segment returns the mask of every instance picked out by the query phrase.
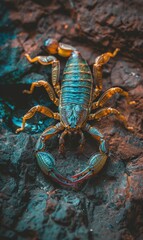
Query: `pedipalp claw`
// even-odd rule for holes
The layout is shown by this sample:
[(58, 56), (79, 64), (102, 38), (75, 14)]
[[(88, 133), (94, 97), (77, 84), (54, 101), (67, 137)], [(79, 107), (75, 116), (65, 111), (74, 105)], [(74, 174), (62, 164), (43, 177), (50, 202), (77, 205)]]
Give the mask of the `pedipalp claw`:
[(86, 180), (92, 177), (93, 175), (92, 171), (89, 170), (88, 172), (85, 172), (85, 175), (81, 175), (81, 177), (75, 180), (74, 183), (77, 184), (82, 183)]
[(75, 179), (85, 175), (89, 170), (89, 167), (86, 168), (82, 171), (81, 172), (76, 174), (70, 177), (73, 178)]
[(93, 172), (93, 174), (97, 174), (103, 167), (105, 164), (107, 159), (107, 155), (103, 153), (99, 153), (99, 154), (94, 155), (90, 158), (89, 165), (90, 170), (94, 171)]
[(61, 175), (57, 169), (56, 169), (55, 165), (55, 161), (53, 157), (50, 153), (42, 152), (38, 152), (37, 154), (36, 152), (37, 161), (39, 166), (44, 173), (48, 176), (55, 182), (63, 186), (71, 187), (76, 188), (75, 184), (74, 183), (74, 182), (67, 178)]
[(70, 187), (76, 188), (76, 184), (68, 179), (66, 179), (67, 181), (64, 180), (64, 181), (57, 177), (58, 176), (54, 173), (56, 172), (53, 172), (49, 175), (52, 180), (57, 183), (61, 185), (61, 186)]
[(79, 173), (72, 176), (71, 175), (71, 179), (68, 178), (63, 176), (57, 169), (55, 165), (55, 161), (53, 157), (50, 153), (42, 152), (37, 152), (36, 155), (38, 164), (42, 171), (54, 181), (62, 186), (69, 187), (76, 189), (78, 188), (78, 185), (76, 184), (83, 183), (85, 180), (89, 179), (94, 175), (100, 171), (103, 167), (106, 161), (107, 157), (108, 156), (104, 153), (99, 153), (95, 155), (93, 155), (90, 159), (89, 164), (84, 170)]
[(51, 154), (44, 152), (37, 152), (36, 155), (38, 164), (42, 171), (47, 175), (49, 175), (51, 171), (53, 171), (55, 167), (55, 161)]
[(84, 170), (77, 174), (72, 176), (72, 178), (77, 179), (73, 182), (75, 183), (78, 184), (76, 183), (81, 183), (85, 181), (85, 180), (90, 178), (94, 175), (96, 174), (102, 169), (106, 162), (107, 156), (107, 155), (103, 153), (99, 153), (99, 154), (94, 155), (90, 158), (89, 165), (89, 166), (84, 169)]

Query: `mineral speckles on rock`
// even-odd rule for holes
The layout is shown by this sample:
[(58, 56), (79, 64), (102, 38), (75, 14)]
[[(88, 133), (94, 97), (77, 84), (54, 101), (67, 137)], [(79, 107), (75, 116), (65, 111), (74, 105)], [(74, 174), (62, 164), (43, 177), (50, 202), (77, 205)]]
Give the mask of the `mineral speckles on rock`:
[(113, 69), (111, 75), (111, 81), (113, 86), (118, 86), (125, 87), (129, 89), (137, 87), (142, 81), (143, 77), (143, 74), (140, 67), (140, 64), (138, 64), (138, 66), (133, 62), (129, 62), (122, 60), (124, 61), (117, 61), (114, 68)]

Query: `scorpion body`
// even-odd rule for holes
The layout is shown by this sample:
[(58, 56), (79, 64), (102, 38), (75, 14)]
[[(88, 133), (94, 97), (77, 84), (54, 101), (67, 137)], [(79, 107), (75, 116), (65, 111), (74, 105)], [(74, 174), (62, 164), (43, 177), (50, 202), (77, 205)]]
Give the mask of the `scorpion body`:
[(72, 131), (74, 131), (81, 128), (86, 120), (89, 114), (91, 107), (92, 96), (93, 90), (93, 80), (91, 72), (89, 67), (86, 62), (81, 56), (79, 52), (74, 52), (68, 60), (63, 73), (63, 79), (61, 85), (61, 93), (59, 109), (61, 120), (64, 126)]
[[(129, 126), (126, 119), (118, 110), (108, 107), (102, 108), (106, 103), (116, 92), (127, 98), (126, 99), (129, 104), (134, 104), (134, 101), (130, 101), (128, 93), (119, 87), (109, 88), (104, 94), (99, 97), (102, 90), (102, 65), (108, 62), (110, 58), (115, 57), (119, 49), (116, 49), (113, 53), (107, 52), (96, 58), (93, 67), (93, 75), (86, 61), (82, 57), (80, 53), (73, 47), (62, 43), (58, 43), (55, 39), (48, 39), (44, 44), (44, 49), (51, 54), (57, 54), (63, 57), (69, 57), (63, 72), (63, 78), (60, 85), (59, 79), (60, 63), (54, 56), (38, 56), (32, 59), (28, 54), (24, 54), (30, 63), (38, 62), (43, 65), (52, 65), (52, 83), (53, 87), (47, 82), (43, 80), (39, 80), (38, 82), (32, 83), (30, 90), (24, 90), (24, 93), (31, 94), (34, 90), (34, 88), (43, 86), (49, 95), (50, 98), (59, 109), (59, 113), (55, 113), (45, 106), (35, 106), (32, 108), (23, 116), (22, 127), (16, 130), (16, 134), (24, 129), (26, 121), (32, 117), (33, 117), (36, 112), (40, 112), (48, 117), (53, 118), (59, 121), (55, 126), (48, 127), (41, 135), (37, 142), (35, 150), (37, 161), (42, 171), (57, 183), (63, 186), (73, 187), (76, 188), (78, 183), (81, 183), (93, 176), (101, 170), (106, 162), (107, 156), (107, 150), (104, 136), (93, 126), (86, 122), (90, 120), (98, 120), (107, 115), (113, 114), (121, 121), (122, 121), (127, 129), (132, 130), (133, 128)], [(99, 142), (99, 152), (90, 158), (88, 166), (80, 172), (68, 178), (60, 174), (55, 165), (54, 157), (49, 153), (45, 153), (45, 141), (60, 132), (62, 132), (59, 140), (59, 152), (63, 154), (65, 143), (64, 138), (66, 134), (70, 134), (75, 133), (81, 136), (79, 148), (79, 151), (82, 152), (84, 144), (84, 136), (83, 132), (88, 132), (93, 138)], [(93, 114), (92, 111), (96, 111)]]

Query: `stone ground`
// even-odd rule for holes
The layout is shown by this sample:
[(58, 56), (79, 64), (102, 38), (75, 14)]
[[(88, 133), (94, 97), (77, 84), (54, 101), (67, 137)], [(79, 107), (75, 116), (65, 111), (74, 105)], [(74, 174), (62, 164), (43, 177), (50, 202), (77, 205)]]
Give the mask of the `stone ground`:
[[(141, 0), (119, 1), (88, 0), (73, 1), (55, 0), (51, 1), (37, 0), (17, 1), (6, 0), (0, 2), (0, 40), (0, 114), (0, 174), (1, 178), (0, 185), (0, 207), (1, 211), (0, 240), (8, 240), (89, 240), (135, 240), (143, 240), (143, 135), (142, 131), (143, 125), (143, 45), (143, 5)], [(20, 126), (22, 117), (29, 108), (37, 104), (41, 104), (56, 110), (43, 89), (36, 89), (32, 96), (22, 94), (23, 89), (28, 89), (31, 83), (37, 80), (44, 79), (51, 82), (51, 67), (42, 67), (37, 64), (30, 65), (23, 56), (26, 51), (32, 56), (39, 54), (44, 54), (41, 49), (42, 43), (49, 37), (53, 37), (62, 42), (76, 46), (92, 68), (95, 57), (107, 51), (112, 51), (117, 47), (121, 49), (120, 53), (103, 68), (103, 91), (113, 86), (120, 86), (129, 92), (132, 99), (136, 101), (135, 106), (128, 106), (125, 99), (117, 95), (108, 102), (106, 106), (113, 106), (120, 110), (126, 117), (130, 125), (134, 127), (132, 133), (125, 129), (122, 124), (113, 117), (106, 118), (93, 124), (104, 134), (109, 146), (109, 157), (103, 170), (76, 191), (60, 187), (49, 180), (38, 168), (34, 154), (34, 148), (39, 135), (48, 125), (55, 124), (53, 120), (46, 118), (39, 114), (29, 121), (25, 131), (16, 136), (15, 129)], [(90, 136), (86, 136), (85, 150), (81, 156), (76, 155), (75, 150), (78, 144), (78, 138), (67, 139), (67, 156), (63, 157), (58, 154), (58, 135), (47, 143), (48, 151), (52, 153), (56, 160), (58, 169), (64, 174), (71, 175), (83, 168), (92, 154), (99, 150), (97, 144)], [(59, 57), (61, 64), (61, 77), (66, 60)]]

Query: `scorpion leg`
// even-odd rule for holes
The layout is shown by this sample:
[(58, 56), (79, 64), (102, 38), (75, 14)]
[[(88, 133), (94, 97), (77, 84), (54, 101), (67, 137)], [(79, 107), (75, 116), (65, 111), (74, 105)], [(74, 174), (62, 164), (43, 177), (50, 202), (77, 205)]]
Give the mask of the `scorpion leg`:
[(93, 127), (88, 124), (87, 123), (83, 130), (87, 131), (92, 137), (100, 142), (100, 146), (99, 147), (100, 153), (97, 154), (92, 156), (90, 159), (89, 164), (89, 166), (84, 169), (84, 170), (77, 174), (72, 176), (72, 178), (77, 179), (73, 182), (76, 183), (81, 183), (88, 179), (99, 172), (102, 169), (106, 162), (107, 158), (107, 153), (106, 144), (102, 134), (94, 127)]
[(88, 120), (96, 120), (94, 119), (98, 120), (101, 119), (101, 118), (111, 114), (114, 114), (117, 118), (118, 119), (124, 123), (125, 127), (129, 130), (134, 130), (132, 129), (134, 128), (129, 126), (127, 121), (124, 115), (123, 115), (117, 110), (113, 108), (109, 108), (111, 107), (108, 108), (104, 108), (100, 110), (93, 114), (90, 114)]
[(127, 103), (131, 105), (136, 103), (134, 102), (136, 101), (130, 101), (130, 98), (128, 92), (125, 91), (119, 87), (114, 87), (109, 89), (99, 98), (99, 100), (98, 101), (93, 103), (92, 106), (92, 110), (93, 110), (99, 107), (102, 107), (108, 100), (109, 99), (115, 94), (118, 93), (125, 97), (126, 97), (127, 101)]
[(54, 126), (52, 126), (48, 128), (44, 131), (40, 137), (37, 142), (35, 152), (36, 150), (36, 156), (38, 164), (41, 170), (48, 176), (53, 180), (59, 184), (63, 186), (67, 186), (74, 187), (74, 183), (72, 181), (65, 177), (60, 174), (55, 165), (55, 161), (52, 155), (49, 153), (44, 152), (45, 146), (45, 141), (49, 139), (56, 134), (64, 129), (63, 125), (60, 123), (59, 123)]
[[(68, 130), (64, 129), (66, 130), (61, 134), (59, 141), (59, 153), (62, 154), (64, 153), (64, 149), (65, 141), (64, 139), (65, 135), (70, 134), (71, 136), (71, 134)], [(80, 134), (81, 138), (80, 140), (80, 144), (78, 149), (78, 153), (82, 153), (85, 141), (84, 135), (82, 131), (78, 131), (77, 133), (76, 131), (73, 133), (78, 134)]]
[(33, 82), (30, 88), (30, 90), (24, 90), (23, 93), (32, 94), (34, 90), (35, 87), (39, 87), (43, 86), (49, 95), (50, 99), (51, 99), (57, 107), (59, 104), (59, 100), (55, 95), (54, 91), (51, 85), (47, 82), (43, 80), (40, 80), (36, 82)]
[[(29, 62), (31, 63), (38, 62), (43, 65), (47, 65), (52, 64), (52, 82), (57, 95), (60, 97), (60, 85), (59, 81), (60, 69), (60, 64), (58, 60), (53, 56), (37, 56), (33, 58), (30, 57), (29, 54), (26, 53), (25, 55)], [(58, 43), (58, 41), (54, 39), (50, 38), (44, 42), (44, 46), (42, 48), (48, 52), (48, 53), (53, 54), (57, 54), (63, 57), (69, 57), (73, 51), (77, 51), (75, 50), (77, 49), (69, 45), (62, 43)]]
[(79, 131), (80, 137), (81, 135), (80, 144), (78, 148), (78, 153), (82, 153), (83, 151), (84, 146), (85, 142), (85, 140), (84, 135), (82, 131)]
[(66, 129), (61, 135), (59, 141), (59, 153), (62, 154), (64, 153), (64, 148), (65, 142), (64, 138), (66, 134), (67, 136), (68, 131)]
[[(49, 38), (44, 42), (44, 46), (43, 47), (48, 53), (53, 54), (57, 54), (63, 57), (69, 57), (73, 51), (76, 51), (76, 48), (75, 48), (70, 45), (64, 44), (65, 43), (60, 43), (55, 39)], [(52, 67), (52, 79), (53, 85), (58, 96), (60, 96), (60, 89), (59, 80), (60, 68), (60, 64), (58, 60), (57, 60), (53, 62)]]
[(105, 53), (101, 55), (95, 59), (95, 64), (93, 66), (93, 72), (96, 88), (93, 94), (93, 98), (96, 99), (99, 95), (102, 89), (102, 65), (106, 64), (110, 59), (111, 58), (115, 57), (116, 55), (119, 51), (118, 47), (113, 53), (109, 52)]
[(47, 116), (48, 117), (53, 118), (59, 120), (60, 118), (59, 113), (54, 113), (47, 107), (38, 105), (33, 107), (23, 116), (22, 125), (22, 127), (17, 129), (16, 132), (17, 133), (24, 130), (26, 121), (34, 116), (36, 112), (39, 112)]
[(52, 83), (54, 87), (55, 91), (56, 92), (59, 97), (60, 95), (60, 85), (59, 80), (60, 68), (60, 64), (58, 60), (53, 56), (37, 56), (33, 58), (30, 57), (29, 54), (26, 53), (25, 55), (27, 59), (30, 63), (38, 62), (43, 65), (47, 65), (52, 64)]

